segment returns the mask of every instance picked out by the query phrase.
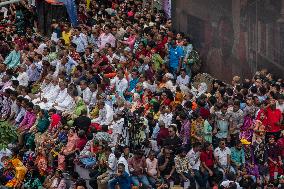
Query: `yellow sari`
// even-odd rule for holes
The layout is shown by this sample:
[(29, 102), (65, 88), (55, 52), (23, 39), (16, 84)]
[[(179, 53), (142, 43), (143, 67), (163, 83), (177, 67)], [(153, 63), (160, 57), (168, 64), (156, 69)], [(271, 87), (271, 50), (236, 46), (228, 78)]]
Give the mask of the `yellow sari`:
[(27, 169), (23, 164), (18, 158), (14, 158), (16, 159), (11, 160), (11, 162), (15, 169), (16, 173), (14, 178), (8, 182), (5, 186), (12, 188), (16, 187), (23, 181), (25, 176), (27, 172)]

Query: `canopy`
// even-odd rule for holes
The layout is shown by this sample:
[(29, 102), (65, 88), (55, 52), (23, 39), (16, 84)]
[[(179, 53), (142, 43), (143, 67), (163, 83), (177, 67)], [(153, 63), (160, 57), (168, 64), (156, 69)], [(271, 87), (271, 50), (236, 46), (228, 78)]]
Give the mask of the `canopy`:
[(63, 3), (56, 0), (44, 0), (48, 3), (54, 5), (65, 5)]

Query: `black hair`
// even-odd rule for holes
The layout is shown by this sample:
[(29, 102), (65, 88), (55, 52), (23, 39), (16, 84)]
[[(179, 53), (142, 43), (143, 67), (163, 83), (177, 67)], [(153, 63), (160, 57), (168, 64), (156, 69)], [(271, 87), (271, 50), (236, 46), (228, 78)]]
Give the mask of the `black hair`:
[(75, 188), (79, 187), (77, 186), (82, 186), (86, 189), (87, 189), (86, 182), (85, 180), (80, 178), (81, 179), (78, 179), (76, 183), (76, 187)]
[(256, 86), (252, 86), (250, 89), (250, 90), (253, 94), (257, 93), (257, 87)]
[(32, 102), (28, 102), (27, 105), (28, 108), (32, 108), (33, 110), (34, 104)]
[(119, 163), (118, 166), (125, 168), (125, 165), (123, 163)]
[(195, 148), (201, 146), (201, 143), (200, 142), (196, 142), (194, 143), (193, 143), (192, 147)]
[(12, 85), (17, 86), (19, 86), (19, 81), (17, 80), (12, 80)]
[(206, 141), (203, 145), (203, 149), (204, 151), (212, 144), (210, 142)]
[(227, 88), (226, 91), (227, 95), (229, 96), (233, 96), (233, 89), (231, 88)]
[(102, 125), (102, 131), (107, 132), (108, 130), (108, 125)]

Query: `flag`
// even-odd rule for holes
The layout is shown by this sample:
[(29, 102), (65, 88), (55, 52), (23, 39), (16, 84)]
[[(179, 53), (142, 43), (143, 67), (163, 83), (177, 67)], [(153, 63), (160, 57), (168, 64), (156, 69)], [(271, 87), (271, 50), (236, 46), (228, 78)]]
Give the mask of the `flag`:
[(90, 0), (86, 0), (86, 9), (89, 10), (90, 8)]
[(67, 12), (69, 16), (70, 21), (73, 27), (76, 27), (78, 24), (77, 12), (77, 8), (76, 5), (75, 0), (60, 0), (60, 2), (63, 2), (67, 10)]

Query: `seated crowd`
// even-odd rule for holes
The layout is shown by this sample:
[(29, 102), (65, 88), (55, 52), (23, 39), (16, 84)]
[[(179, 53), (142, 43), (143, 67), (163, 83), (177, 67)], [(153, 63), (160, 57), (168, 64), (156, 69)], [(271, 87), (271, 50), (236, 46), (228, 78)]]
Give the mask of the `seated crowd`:
[[(11, 188), (82, 189), (93, 188), (126, 189), (143, 187), (149, 189), (162, 189), (180, 185), (185, 188), (195, 189), (242, 188), (246, 189), (263, 188), (284, 188), (284, 139), (283, 122), (284, 100), (284, 83), (282, 78), (276, 78), (265, 69), (259, 70), (251, 80), (234, 76), (230, 85), (215, 79), (211, 84), (204, 81), (193, 84), (192, 60), (188, 61), (193, 47), (188, 37), (181, 33), (174, 33), (171, 29), (171, 20), (162, 12), (151, 8), (149, 1), (135, 0), (126, 0), (114, 1), (104, 1), (78, 2), (78, 14), (79, 26), (72, 27), (67, 23), (53, 21), (51, 40), (37, 33), (34, 24), (27, 17), (26, 10), (33, 14), (33, 5), (9, 5), (0, 12), (1, 24), (7, 26), (0, 30), (1, 37), (0, 60), (0, 186)], [(82, 170), (88, 173), (89, 179), (82, 176)]]

